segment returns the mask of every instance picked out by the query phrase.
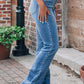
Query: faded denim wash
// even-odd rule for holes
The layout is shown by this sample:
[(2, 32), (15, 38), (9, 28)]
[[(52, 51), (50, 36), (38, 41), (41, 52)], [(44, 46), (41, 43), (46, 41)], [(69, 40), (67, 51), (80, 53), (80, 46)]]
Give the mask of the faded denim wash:
[(48, 15), (48, 12), (47, 15), (47, 22), (42, 23), (42, 21), (41, 23), (39, 18), (38, 20), (39, 8), (39, 7), (35, 0), (32, 0), (30, 6), (31, 15), (34, 21), (35, 21), (36, 27), (36, 36), (37, 40), (36, 44), (37, 42), (36, 47), (36, 57), (31, 69), (30, 70), (29, 74), (27, 76), (22, 82), (21, 84), (50, 84), (50, 71), (49, 66), (54, 56), (59, 48), (59, 44), (58, 33), (56, 21), (56, 18), (55, 5), (57, 1), (58, 0), (51, 0), (54, 1), (50, 3), (49, 1), (45, 1), (43, 2), (46, 3), (46, 2), (49, 4), (45, 6), (49, 7), (48, 8), (51, 14), (52, 15)]

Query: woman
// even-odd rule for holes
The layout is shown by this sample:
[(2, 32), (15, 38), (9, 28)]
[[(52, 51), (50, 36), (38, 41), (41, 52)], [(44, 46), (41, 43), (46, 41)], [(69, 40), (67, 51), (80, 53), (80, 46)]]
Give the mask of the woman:
[(53, 58), (59, 47), (58, 31), (57, 30), (56, 18), (55, 5), (57, 1), (58, 0), (32, 0), (30, 6), (29, 10), (30, 10), (32, 18), (34, 19), (36, 26), (36, 35), (37, 39), (36, 52), (36, 58), (32, 67), (27, 77), (23, 80), (21, 84), (50, 84), (50, 71), (49, 66)]

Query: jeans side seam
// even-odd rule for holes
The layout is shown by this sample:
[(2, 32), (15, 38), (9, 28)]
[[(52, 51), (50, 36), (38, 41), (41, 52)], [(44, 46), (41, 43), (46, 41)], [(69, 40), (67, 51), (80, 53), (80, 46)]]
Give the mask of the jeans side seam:
[[(49, 56), (49, 53), (51, 53), (53, 46), (52, 36), (51, 38), (52, 46), (50, 52), (49, 51), (48, 54)], [(48, 20), (47, 23), (49, 31), (50, 31), (49, 26)], [(44, 61), (41, 66), (42, 68), (42, 66), (44, 63)], [(47, 57), (46, 55), (45, 60)], [(50, 33), (51, 35), (51, 32)]]
[[(47, 57), (46, 55), (45, 59), (46, 60), (49, 54), (50, 53), (51, 53), (53, 45), (52, 46), (50, 52), (48, 52)], [(49, 26), (48, 20), (47, 23), (49, 31), (50, 31)], [(42, 67), (45, 61), (43, 61), (43, 63), (42, 63), (40, 68), (42, 68)], [(51, 37), (51, 39), (52, 44), (53, 42)], [(41, 72), (40, 70), (39, 74)], [(50, 33), (51, 35), (51, 32)]]
[[(50, 52), (49, 51), (47, 55), (49, 55), (49, 53), (51, 53), (53, 47), (53, 45), (52, 45)], [(49, 32), (51, 30), (49, 29), (49, 24), (47, 20), (47, 25), (48, 25)], [(44, 63), (44, 61), (42, 63), (41, 65), (40, 68), (42, 68), (43, 65)], [(46, 60), (48, 56), (46, 56), (44, 60)], [(51, 37), (51, 41), (53, 44), (52, 37)], [(40, 74), (41, 70), (37, 73)], [(32, 81), (35, 82), (36, 80)], [(37, 76), (37, 78), (39, 77)], [(43, 39), (42, 37), (41, 38)], [(50, 33), (51, 34), (51, 32)], [(39, 53), (40, 53), (41, 51)], [(38, 31), (39, 31), (39, 30)], [(40, 33), (39, 33), (40, 34)], [(51, 36), (51, 35), (50, 35)]]

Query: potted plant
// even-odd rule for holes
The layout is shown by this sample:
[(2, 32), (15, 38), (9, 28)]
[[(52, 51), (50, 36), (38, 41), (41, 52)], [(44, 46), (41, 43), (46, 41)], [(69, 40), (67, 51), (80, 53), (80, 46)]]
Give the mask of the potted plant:
[(21, 38), (26, 36), (24, 32), (25, 30), (25, 28), (24, 27), (20, 28), (22, 27), (17, 27), (16, 25), (14, 26), (4, 27), (0, 27), (0, 60), (8, 58), (10, 55), (11, 46), (13, 42), (13, 41), (18, 40), (22, 39)]
[(80, 76), (83, 81), (84, 84), (84, 65), (80, 67)]

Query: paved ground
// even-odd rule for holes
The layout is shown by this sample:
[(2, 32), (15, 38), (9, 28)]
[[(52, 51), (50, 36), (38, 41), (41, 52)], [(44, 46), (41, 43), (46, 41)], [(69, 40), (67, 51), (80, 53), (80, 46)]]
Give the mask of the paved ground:
[[(0, 60), (0, 84), (20, 84), (23, 79), (27, 76), (30, 69), (34, 61), (35, 57), (34, 55), (29, 55), (25, 56), (17, 57), (12, 56), (12, 54), (10, 54), (10, 58), (5, 60)], [(52, 62), (50, 66), (51, 74), (51, 84), (83, 84), (82, 80), (81, 80), (79, 75), (78, 75), (72, 71), (66, 66), (62, 66), (64, 65), (57, 63), (59, 62), (53, 61)]]
[(0, 60), (0, 84), (20, 84), (21, 81), (25, 78), (29, 71), (28, 69), (14, 60), (10, 58), (5, 60)]
[[(80, 76), (75, 73), (72, 71), (66, 66), (64, 66), (60, 64), (55, 61), (52, 61), (51, 66), (50, 64), (51, 74), (51, 84), (83, 84), (82, 80), (81, 82)], [(30, 69), (34, 61), (35, 57), (36, 56), (30, 55), (18, 57), (15, 57), (11, 55), (11, 58), (15, 59), (17, 61), (21, 64), (23, 65), (28, 69)]]

